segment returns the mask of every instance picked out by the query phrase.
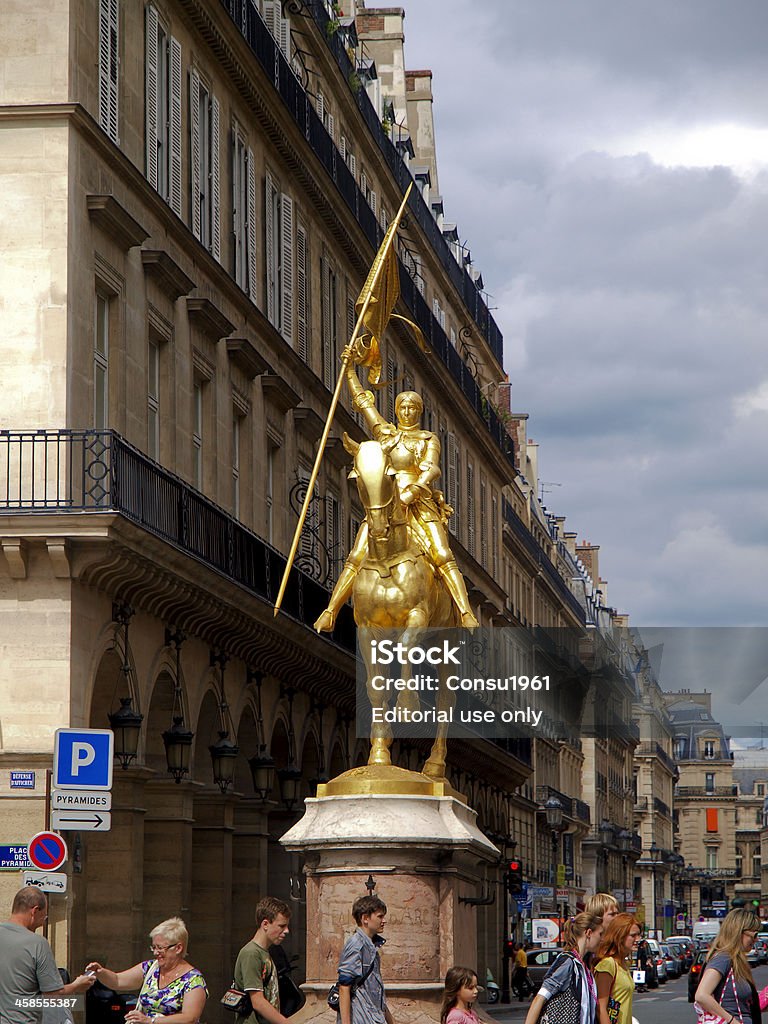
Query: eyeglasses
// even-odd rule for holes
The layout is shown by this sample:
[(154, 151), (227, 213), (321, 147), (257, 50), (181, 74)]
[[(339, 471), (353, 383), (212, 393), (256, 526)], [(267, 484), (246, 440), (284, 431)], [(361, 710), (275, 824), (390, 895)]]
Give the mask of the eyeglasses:
[(153, 952), (164, 952), (171, 948), (175, 945), (179, 945), (176, 943), (165, 946), (158, 946), (154, 944), (150, 944), (149, 948)]
[(757, 937), (758, 933), (757, 931), (747, 930), (746, 929), (743, 933), (753, 937), (753, 939)]

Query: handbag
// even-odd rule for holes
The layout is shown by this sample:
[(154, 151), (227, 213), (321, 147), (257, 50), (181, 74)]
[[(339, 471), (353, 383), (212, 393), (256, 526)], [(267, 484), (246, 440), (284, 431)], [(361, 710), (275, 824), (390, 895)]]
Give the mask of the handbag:
[(282, 973), (278, 972), (278, 981), (280, 1004), (280, 1012), (286, 1017), (290, 1017), (297, 1013), (306, 1004), (306, 995), (302, 989), (298, 986), (288, 971)]
[(622, 1006), (621, 1002), (613, 997), (612, 994), (618, 971), (618, 965), (614, 959), (615, 971), (612, 978), (607, 1005), (607, 1013), (611, 1024), (616, 1024), (619, 1018)]
[[(574, 987), (569, 985), (569, 987), (557, 993), (547, 1002), (545, 1010), (540, 1019), (540, 1024), (573, 1024), (581, 1019), (581, 1007), (576, 995)], [(558, 962), (556, 960), (553, 970)]]
[(233, 981), (232, 987), (226, 990), (220, 1001), (222, 1006), (240, 1016), (248, 1016), (252, 1011), (252, 1006), (249, 994), (236, 988)]
[[(340, 1005), (339, 1002), (339, 985), (337, 981), (330, 988), (326, 1000), (329, 1007), (336, 1012), (339, 1012)], [(366, 969), (362, 976), (351, 984), (350, 989), (350, 996), (354, 997), (356, 990), (363, 985), (372, 972), (376, 962), (377, 953), (370, 965)]]
[[(713, 992), (713, 997), (719, 1002), (724, 989), (729, 979), (731, 982), (738, 1011), (738, 1019), (740, 1024), (744, 1024), (743, 1016), (741, 1010), (732, 969), (731, 968), (724, 981), (717, 986)], [(697, 1024), (725, 1024), (725, 1019), (718, 1015), (704, 1009), (695, 1001), (694, 1006), (697, 1017)]]

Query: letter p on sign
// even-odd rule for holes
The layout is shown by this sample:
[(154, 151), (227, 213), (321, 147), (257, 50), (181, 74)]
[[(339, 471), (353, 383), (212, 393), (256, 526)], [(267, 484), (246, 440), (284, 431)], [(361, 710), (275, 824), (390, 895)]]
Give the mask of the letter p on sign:
[(53, 772), (54, 776), (53, 783), (55, 788), (61, 789), (109, 790), (112, 783), (113, 751), (114, 736), (112, 730), (66, 729), (58, 729), (55, 736), (55, 742)]

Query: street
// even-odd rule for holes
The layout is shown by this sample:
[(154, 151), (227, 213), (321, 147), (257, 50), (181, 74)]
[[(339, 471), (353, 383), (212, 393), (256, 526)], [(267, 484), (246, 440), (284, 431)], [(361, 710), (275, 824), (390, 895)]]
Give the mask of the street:
[[(639, 1024), (657, 1024), (660, 1020), (665, 1024), (694, 1024), (696, 1017), (693, 1004), (688, 1002), (688, 974), (679, 978), (670, 980), (655, 990), (635, 993), (633, 1004), (633, 1015)], [(530, 1000), (523, 1003), (516, 1002), (509, 1005), (482, 1006), (483, 1010), (501, 1024), (517, 1024), (525, 1018)], [(768, 966), (760, 966), (753, 971), (754, 979), (759, 992), (768, 983)]]

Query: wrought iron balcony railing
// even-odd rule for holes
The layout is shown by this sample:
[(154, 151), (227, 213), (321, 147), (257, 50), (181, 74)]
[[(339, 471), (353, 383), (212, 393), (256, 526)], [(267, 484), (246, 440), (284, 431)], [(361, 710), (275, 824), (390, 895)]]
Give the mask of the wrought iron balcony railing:
[[(142, 454), (112, 430), (13, 431), (0, 430), (0, 514), (83, 513), (113, 511), (124, 516), (267, 601), (274, 603), (285, 566), (284, 556), (201, 493)], [(309, 627), (328, 603), (328, 591), (297, 568), (292, 572), (283, 603), (284, 611)], [(355, 627), (351, 608), (345, 604), (338, 616), (332, 640), (348, 651), (355, 652)]]

